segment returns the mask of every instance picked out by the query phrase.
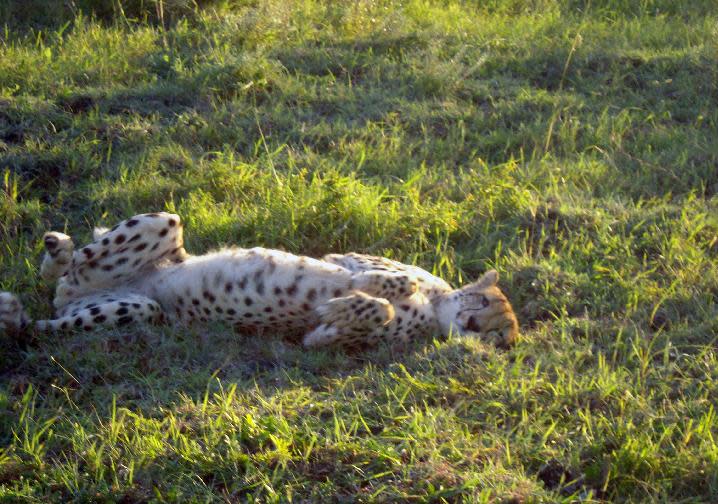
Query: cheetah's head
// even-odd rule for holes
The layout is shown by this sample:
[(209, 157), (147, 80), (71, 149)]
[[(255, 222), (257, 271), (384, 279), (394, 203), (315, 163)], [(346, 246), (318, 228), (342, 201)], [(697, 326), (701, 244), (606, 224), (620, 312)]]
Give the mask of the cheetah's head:
[(514, 343), (518, 336), (518, 322), (509, 301), (497, 286), (498, 274), (496, 270), (488, 270), (479, 280), (460, 289), (448, 293), (440, 298), (436, 304), (436, 312), (442, 332), (447, 337), (450, 333), (464, 335), (475, 335), (484, 340), (490, 341), (499, 346), (508, 346)]

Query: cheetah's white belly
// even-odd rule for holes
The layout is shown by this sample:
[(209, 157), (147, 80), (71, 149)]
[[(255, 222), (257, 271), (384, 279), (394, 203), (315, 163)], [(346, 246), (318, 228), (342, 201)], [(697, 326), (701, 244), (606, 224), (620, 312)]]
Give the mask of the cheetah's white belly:
[(255, 248), (251, 249), (228, 249), (201, 256), (191, 257), (184, 262), (162, 268), (140, 282), (139, 289), (146, 295), (158, 301), (168, 316), (183, 321), (224, 320), (246, 329), (266, 328), (284, 332), (307, 329), (317, 323), (316, 307), (332, 298), (348, 295), (351, 288), (351, 273), (343, 267), (323, 261), (275, 250)]

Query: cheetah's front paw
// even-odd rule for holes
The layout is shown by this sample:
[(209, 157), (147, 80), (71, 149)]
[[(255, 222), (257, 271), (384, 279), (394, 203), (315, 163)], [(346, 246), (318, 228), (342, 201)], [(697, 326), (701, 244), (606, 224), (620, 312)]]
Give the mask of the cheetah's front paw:
[(371, 328), (388, 323), (394, 317), (394, 310), (392, 304), (385, 299), (373, 297), (361, 292), (357, 292), (349, 296), (330, 300), (316, 309), (321, 318), (321, 322), (341, 329), (345, 327), (358, 328)]
[(414, 294), (418, 289), (418, 284), (417, 280), (403, 273), (390, 272), (384, 271), (368, 271), (354, 275), (352, 279), (352, 287), (357, 290), (382, 298), (391, 299), (400, 299), (408, 297)]
[(349, 296), (333, 299), (315, 309), (320, 317), (320, 324), (313, 330), (304, 336), (303, 343), (306, 347), (314, 347), (332, 344), (345, 344), (349, 346), (359, 344), (367, 338), (370, 333), (378, 327), (388, 324), (394, 318), (394, 309), (391, 303), (385, 299), (373, 297), (361, 292), (357, 292)]
[(20, 301), (13, 294), (6, 292), (0, 292), (0, 331), (12, 333), (17, 332), (25, 328), (29, 324), (29, 319), (23, 310)]

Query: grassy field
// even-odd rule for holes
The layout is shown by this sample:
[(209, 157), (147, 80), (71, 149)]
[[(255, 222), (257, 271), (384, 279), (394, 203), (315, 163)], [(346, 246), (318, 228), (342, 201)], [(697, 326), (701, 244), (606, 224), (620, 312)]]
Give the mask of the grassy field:
[(0, 35), (0, 289), (19, 293), (33, 316), (49, 317), (52, 288), (37, 277), (44, 230), (66, 230), (78, 244), (89, 240), (93, 225), (110, 225), (135, 213), (166, 209), (184, 216), (187, 249), (195, 254), (225, 244), (270, 246), (314, 255), (355, 250), (416, 263), (457, 284), (494, 267), (521, 320), (522, 340), (509, 352), (467, 339), (427, 342), (401, 354), (384, 347), (360, 353), (304, 350), (279, 338), (257, 341), (219, 325), (191, 329), (143, 327), (40, 337), (28, 345), (4, 337), (0, 342), (0, 502), (194, 502), (217, 501), (505, 502), (612, 501), (715, 502), (718, 498), (718, 350), (718, 6), (712, 1), (625, 0), (347, 1), (270, 1), (205, 4), (201, 10), (138, 3), (83, 16), (75, 2), (47, 2), (45, 14), (7, 4), (0, 11), (6, 27)]

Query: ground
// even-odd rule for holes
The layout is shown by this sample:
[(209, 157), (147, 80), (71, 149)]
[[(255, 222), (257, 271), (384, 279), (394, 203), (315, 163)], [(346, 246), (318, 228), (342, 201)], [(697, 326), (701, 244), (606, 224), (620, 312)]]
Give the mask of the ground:
[(718, 498), (717, 333), (718, 323), (718, 9), (712, 1), (557, 0), (465, 2), (406, 1), (201, 2), (204, 10), (152, 10), (108, 8), (95, 18), (67, 10), (80, 2), (58, 2), (52, 17), (32, 19), (33, 11), (0, 7), (6, 26), (0, 39), (0, 290), (17, 291), (36, 317), (50, 315), (51, 288), (39, 278), (43, 233), (49, 229), (72, 233), (78, 243), (90, 240), (92, 225), (110, 225), (135, 213), (166, 209), (185, 218), (188, 251), (195, 253), (226, 244), (276, 247), (312, 255), (354, 250), (415, 263), (457, 284), (494, 267), (520, 318), (523, 340), (508, 352), (463, 338), (425, 342), (404, 353), (385, 347), (363, 352), (305, 351), (289, 340), (240, 337), (221, 324), (184, 331), (149, 327), (42, 337), (30, 342), (3, 340), (0, 350), (0, 500), (15, 501), (357, 501), (714, 501)]

